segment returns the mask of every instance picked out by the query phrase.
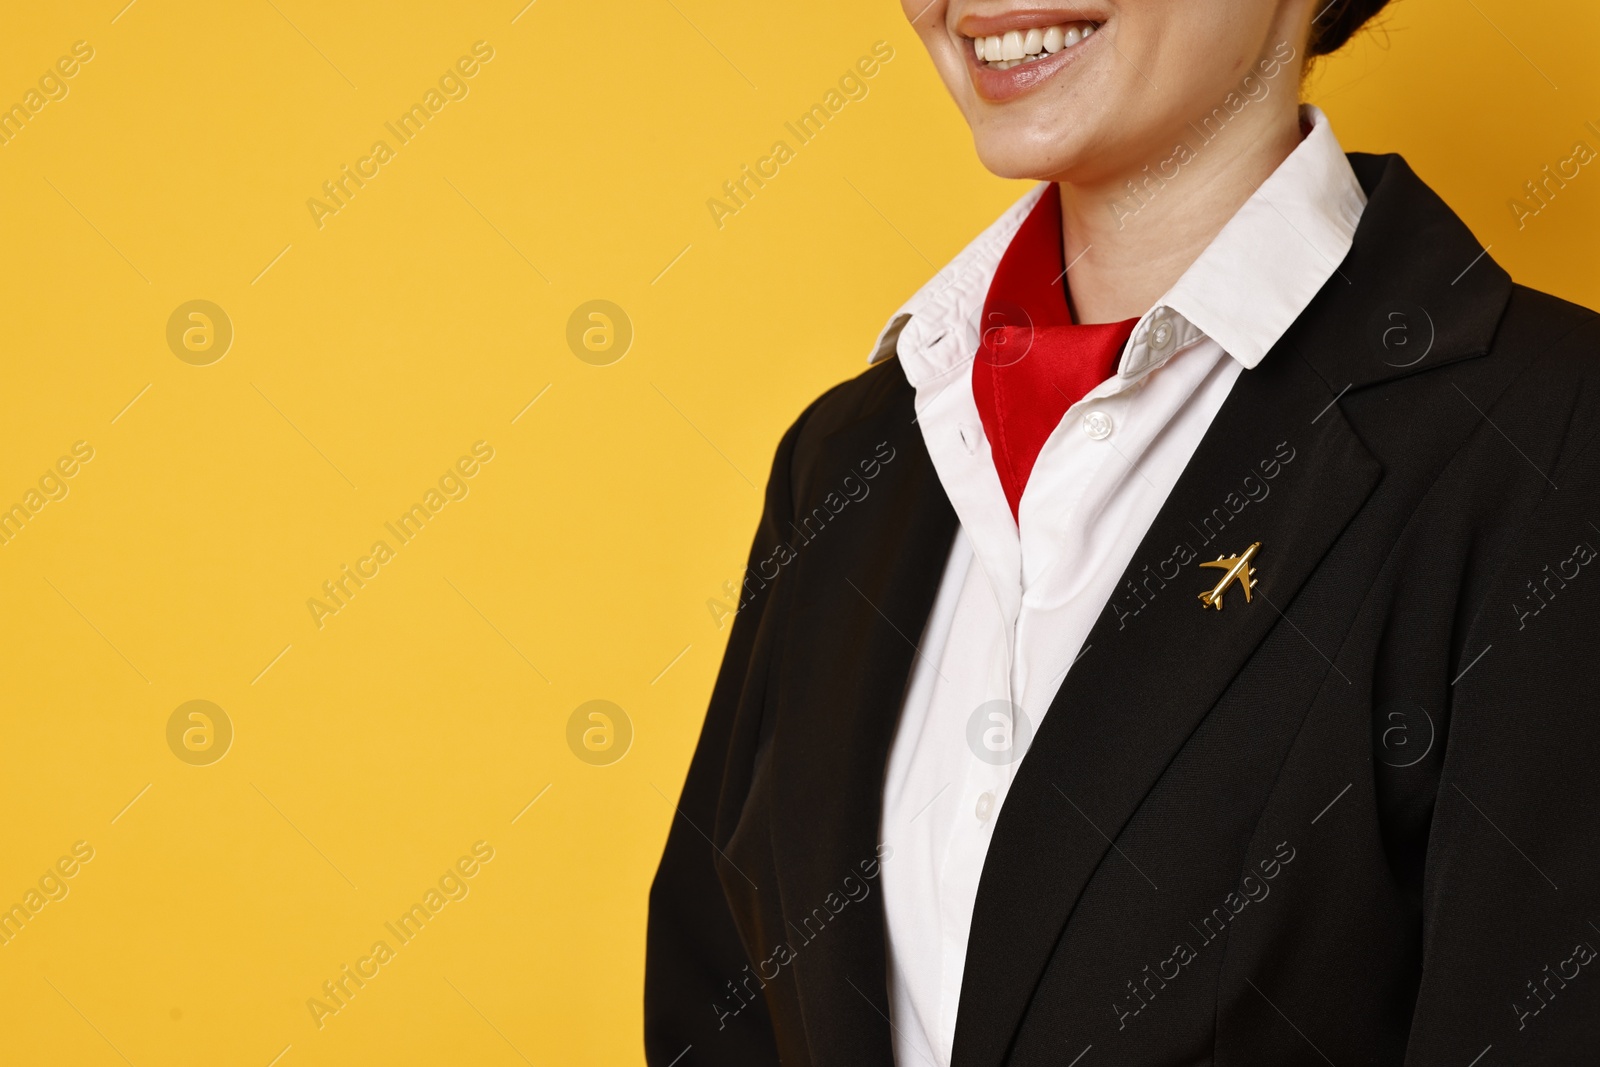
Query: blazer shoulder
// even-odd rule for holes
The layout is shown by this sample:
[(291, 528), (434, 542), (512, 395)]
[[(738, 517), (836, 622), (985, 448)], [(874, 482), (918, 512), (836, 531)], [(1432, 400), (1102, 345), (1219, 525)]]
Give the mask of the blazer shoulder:
[(1578, 394), (1600, 388), (1600, 315), (1588, 308), (1522, 285), (1515, 284), (1487, 355), (1508, 374), (1511, 394), (1525, 396), (1532, 392), (1543, 392), (1546, 399), (1570, 403)]
[[(1514, 419), (1525, 436), (1523, 447), (1549, 449), (1552, 470), (1565, 468), (1584, 453), (1593, 453), (1596, 440), (1600, 438), (1600, 313), (1526, 286), (1515, 285), (1487, 355), (1489, 363), (1496, 364), (1504, 387), (1485, 413), (1498, 422), (1502, 412)], [(1502, 421), (1502, 431), (1511, 432)]]
[(824, 440), (837, 434), (867, 424), (880, 423), (888, 426), (897, 412), (903, 412), (908, 422), (913, 414), (914, 392), (896, 358), (890, 358), (876, 363), (854, 377), (831, 387), (808, 406), (788, 432), (793, 436), (793, 455), (797, 466), (815, 459)]
[(799, 508), (799, 501), (810, 496), (819, 484), (836, 482), (839, 472), (832, 469), (839, 461), (826, 444), (840, 434), (882, 432), (886, 439), (914, 423), (914, 393), (895, 357), (877, 362), (855, 377), (832, 386), (810, 404), (787, 429), (777, 450), (769, 493), (769, 504), (774, 491), (785, 497), (790, 508)]
[(1520, 284), (1513, 284), (1510, 297), (1495, 337), (1494, 350), (1502, 350), (1509, 342), (1519, 347), (1570, 344), (1574, 355), (1582, 356), (1586, 351), (1592, 360), (1597, 351), (1595, 329), (1600, 320), (1600, 313), (1584, 306)]
[(897, 359), (892, 357), (875, 363), (859, 374), (830, 388), (811, 405), (803, 416), (806, 426), (799, 443), (800, 448), (858, 424), (880, 418), (899, 404), (909, 405), (913, 392)]

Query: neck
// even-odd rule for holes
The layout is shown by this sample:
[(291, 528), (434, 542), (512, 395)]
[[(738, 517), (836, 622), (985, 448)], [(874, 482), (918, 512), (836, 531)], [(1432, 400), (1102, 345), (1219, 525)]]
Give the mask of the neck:
[(1300, 140), (1298, 106), (1292, 94), (1275, 94), (1245, 107), (1215, 136), (1190, 123), (1164, 144), (1187, 146), (1187, 150), (1167, 149), (1133, 167), (1089, 184), (1060, 182), (1065, 261), (1075, 323), (1115, 323), (1143, 315), (1168, 291), (1269, 175), (1288, 157)]

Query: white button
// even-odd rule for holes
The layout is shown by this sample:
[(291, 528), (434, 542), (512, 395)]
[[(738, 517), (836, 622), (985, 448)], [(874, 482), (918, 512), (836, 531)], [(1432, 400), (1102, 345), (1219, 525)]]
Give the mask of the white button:
[(975, 808), (975, 815), (981, 821), (987, 821), (992, 812), (995, 798), (993, 791), (986, 791), (978, 796)]
[(1093, 440), (1103, 440), (1112, 434), (1113, 425), (1111, 417), (1102, 411), (1094, 410), (1085, 414), (1083, 418), (1083, 427), (1086, 434)]
[(1146, 344), (1152, 356), (1159, 358), (1167, 354), (1175, 345), (1177, 338), (1177, 330), (1165, 308), (1160, 308), (1152, 313), (1147, 325)]

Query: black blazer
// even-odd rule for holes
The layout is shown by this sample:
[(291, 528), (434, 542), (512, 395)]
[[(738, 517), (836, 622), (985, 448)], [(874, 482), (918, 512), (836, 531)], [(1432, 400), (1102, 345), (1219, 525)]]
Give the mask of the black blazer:
[[(1516, 285), (1399, 156), (1350, 156), (1369, 201), (1346, 261), (1262, 364), (1241, 376), (1150, 529), (1041, 723), (997, 820), (976, 899), (954, 1042), (953, 1065), (1504, 1065), (1600, 1063), (1600, 676), (1600, 360), (1600, 323), (1593, 312)], [(877, 840), (886, 759), (906, 684), (957, 524), (914, 423), (913, 391), (891, 360), (824, 394), (788, 431), (777, 450), (739, 612), (651, 895), (645, 992), (647, 1057), (652, 1065), (890, 1065), (881, 874), (895, 843)], [(1219, 614), (1196, 599), (1219, 575), (1195, 564), (1258, 542), (1257, 594), (1249, 605), (1233, 589)]]

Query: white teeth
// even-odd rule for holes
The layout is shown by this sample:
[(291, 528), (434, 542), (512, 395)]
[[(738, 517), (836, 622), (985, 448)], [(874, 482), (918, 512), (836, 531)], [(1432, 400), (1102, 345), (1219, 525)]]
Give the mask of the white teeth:
[(978, 62), (997, 70), (1004, 70), (1054, 54), (1078, 44), (1092, 34), (1096, 28), (1093, 23), (1085, 23), (1008, 31), (1004, 34), (973, 38), (974, 54)]

